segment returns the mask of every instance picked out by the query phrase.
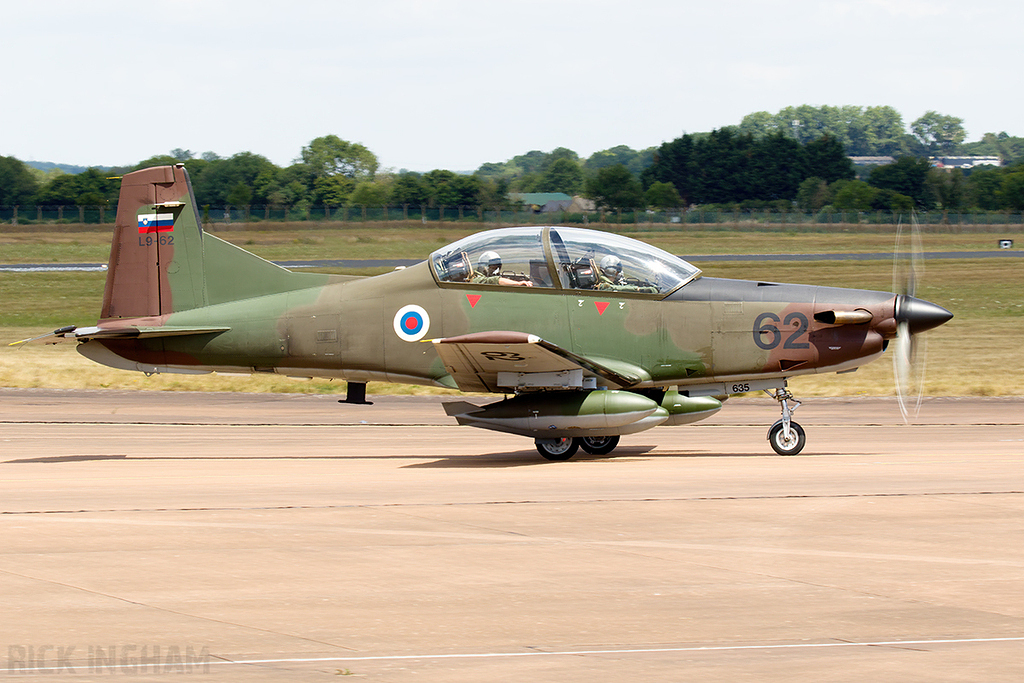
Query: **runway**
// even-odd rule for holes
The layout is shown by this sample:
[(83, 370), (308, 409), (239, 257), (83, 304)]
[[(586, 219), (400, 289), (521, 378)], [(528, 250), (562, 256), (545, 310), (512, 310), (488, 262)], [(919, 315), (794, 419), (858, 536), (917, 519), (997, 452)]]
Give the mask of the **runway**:
[(627, 436), (612, 456), (581, 456), (561, 464), (542, 460), (528, 439), (453, 425), (434, 397), (373, 397), (374, 406), (341, 405), (331, 396), (29, 390), (0, 389), (0, 649), (0, 675), (29, 681), (187, 673), (212, 681), (337, 680), (338, 675), (384, 681), (865, 681), (1020, 681), (1024, 676), (1024, 399), (931, 399), (913, 424), (903, 425), (894, 401), (881, 399), (808, 399), (794, 416), (809, 434), (800, 457), (772, 455), (764, 435), (779, 411), (772, 400), (736, 399), (706, 422)]

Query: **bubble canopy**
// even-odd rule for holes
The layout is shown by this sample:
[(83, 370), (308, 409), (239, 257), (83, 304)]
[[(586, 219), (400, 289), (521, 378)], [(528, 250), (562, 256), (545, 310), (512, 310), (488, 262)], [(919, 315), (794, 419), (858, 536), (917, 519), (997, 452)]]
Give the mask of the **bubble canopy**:
[(433, 252), (429, 259), (438, 282), (468, 285), (527, 285), (534, 287), (577, 290), (600, 289), (664, 296), (700, 276), (700, 270), (679, 257), (639, 241), (609, 233), (584, 229), (553, 226), (538, 226), (497, 229), (474, 234)]

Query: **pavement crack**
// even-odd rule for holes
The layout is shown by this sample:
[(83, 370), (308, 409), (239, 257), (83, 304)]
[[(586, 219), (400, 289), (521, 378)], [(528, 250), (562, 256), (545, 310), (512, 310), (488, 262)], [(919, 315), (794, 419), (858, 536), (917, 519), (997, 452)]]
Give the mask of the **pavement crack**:
[(36, 510), (0, 510), (0, 515), (85, 514), (96, 513), (120, 513), (211, 512), (242, 511), (371, 509), (393, 509), (440, 508), (486, 506), (571, 505), (625, 503), (630, 504), (647, 503), (707, 502), (728, 501), (866, 499), (878, 498), (956, 497), (1022, 495), (1024, 490), (1005, 490), (910, 492), (883, 492), (840, 494), (793, 494), (734, 496), (704, 496), (616, 498), (488, 500), (447, 502), (395, 502), (307, 505), (298, 504), (289, 505), (215, 506), (145, 508), (91, 508)]

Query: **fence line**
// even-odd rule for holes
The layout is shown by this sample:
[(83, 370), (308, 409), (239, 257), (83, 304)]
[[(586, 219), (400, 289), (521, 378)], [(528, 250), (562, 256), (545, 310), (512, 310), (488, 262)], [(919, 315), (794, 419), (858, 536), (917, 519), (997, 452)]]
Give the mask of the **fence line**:
[[(910, 222), (910, 216), (880, 212), (852, 212), (782, 213), (767, 211), (724, 211), (703, 209), (648, 211), (611, 210), (586, 213), (551, 212), (540, 213), (519, 209), (488, 209), (478, 206), (436, 207), (417, 206), (351, 207), (309, 206), (287, 207), (286, 206), (202, 207), (201, 214), (204, 225), (230, 229), (234, 227), (251, 229), (262, 224), (270, 230), (275, 223), (348, 224), (373, 223), (419, 223), (426, 224), (457, 223), (499, 225), (595, 225), (603, 227), (627, 226), (641, 230), (663, 230), (697, 225), (707, 229), (827, 231), (834, 226), (884, 229), (901, 221)], [(104, 206), (0, 206), (0, 231), (16, 229), (24, 231), (35, 226), (64, 225), (112, 225), (116, 215), (116, 205)], [(1001, 212), (947, 212), (933, 211), (916, 214), (918, 224), (934, 230), (976, 232), (1024, 230), (1024, 214)]]

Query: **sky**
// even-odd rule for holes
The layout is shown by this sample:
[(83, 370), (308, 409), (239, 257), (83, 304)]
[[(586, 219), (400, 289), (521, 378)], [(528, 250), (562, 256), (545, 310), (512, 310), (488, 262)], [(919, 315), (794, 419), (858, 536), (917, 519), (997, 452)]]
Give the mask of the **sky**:
[(292, 0), (288, 2), (256, 0), (22, 0), (4, 7), (1, 51), (3, 102), (0, 106), (0, 156), (87, 166), (129, 165), (178, 148), (227, 156), (247, 150), (289, 166), (312, 139), (329, 134), (364, 145), (378, 156), (382, 168), (428, 171), (437, 168), (468, 171), (530, 151), (569, 147), (582, 157), (621, 144), (640, 150), (692, 133), (738, 124), (749, 113), (802, 105), (893, 106), (908, 125), (929, 110), (962, 118), (970, 142), (991, 131), (1024, 137), (1023, 43), (1018, 39), (1024, 8), (1018, 0), (735, 0), (719, 3), (689, 0)]

